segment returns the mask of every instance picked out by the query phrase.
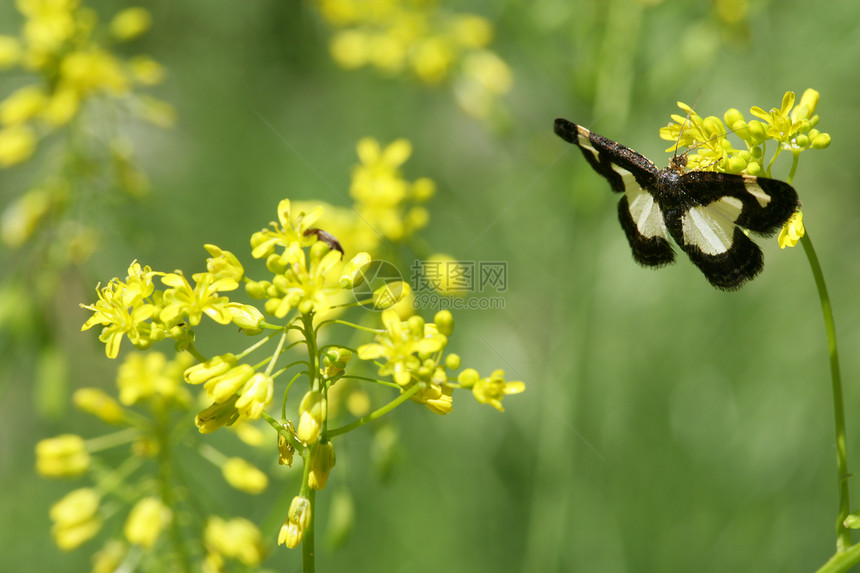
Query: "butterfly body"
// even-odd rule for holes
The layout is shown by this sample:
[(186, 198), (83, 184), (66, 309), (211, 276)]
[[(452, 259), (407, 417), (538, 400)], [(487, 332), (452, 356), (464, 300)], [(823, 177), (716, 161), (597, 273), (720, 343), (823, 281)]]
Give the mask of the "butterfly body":
[(683, 155), (674, 157), (669, 166), (659, 170), (650, 160), (633, 150), (564, 119), (556, 119), (555, 132), (565, 140), (579, 147), (589, 164), (608, 181), (613, 191), (623, 193), (618, 206), (618, 216), (636, 261), (645, 266), (659, 267), (675, 261), (669, 237), (683, 250), (714, 287), (725, 290), (735, 290), (757, 275), (764, 268), (762, 251), (747, 235), (744, 230), (767, 236), (778, 231), (798, 208), (797, 194), (791, 186), (781, 181), (762, 177), (704, 171), (685, 172), (686, 159)]

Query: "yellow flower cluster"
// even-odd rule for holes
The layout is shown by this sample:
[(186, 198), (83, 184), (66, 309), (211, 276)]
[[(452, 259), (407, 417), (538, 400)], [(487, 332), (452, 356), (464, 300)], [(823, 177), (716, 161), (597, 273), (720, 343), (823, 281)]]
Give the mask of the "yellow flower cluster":
[[(671, 115), (674, 123), (660, 129), (660, 138), (676, 142), (666, 150), (675, 152), (682, 147), (686, 147), (686, 169), (744, 174), (770, 177), (775, 160), (782, 150), (791, 152), (793, 161), (788, 181), (790, 182), (796, 170), (799, 154), (806, 149), (825, 149), (831, 144), (831, 136), (815, 128), (820, 119), (815, 113), (820, 97), (816, 90), (807, 89), (796, 106), (796, 93), (789, 91), (784, 94), (780, 107), (767, 111), (754, 105), (749, 112), (758, 119), (747, 121), (739, 110), (733, 108), (726, 111), (722, 120), (714, 116), (703, 118), (697, 114), (686, 104), (678, 101), (678, 106), (686, 112), (687, 116)], [(802, 215), (799, 211), (785, 225), (778, 238), (780, 248), (793, 247), (804, 234)], [(736, 149), (726, 136), (730, 133), (735, 134), (746, 145), (741, 149)], [(777, 148), (770, 160), (766, 159), (766, 144), (769, 140), (776, 142)]]
[(403, 392), (411, 392), (410, 399), (425, 406), (433, 412), (442, 415), (449, 413), (453, 407), (453, 385), (449, 382), (447, 369), (459, 369), (460, 359), (455, 353), (443, 357), (443, 351), (453, 330), (454, 323), (451, 313), (445, 310), (436, 313), (433, 323), (427, 323), (419, 316), (412, 316), (404, 322), (394, 310), (387, 310), (382, 313), (382, 321), (385, 328), (376, 338), (376, 342), (365, 344), (358, 348), (358, 357), (364, 360), (375, 360), (384, 359), (379, 368), (380, 376), (390, 376)]
[[(164, 80), (165, 72), (162, 66), (148, 56), (139, 56), (126, 61), (119, 58), (97, 41), (98, 19), (94, 11), (81, 5), (78, 0), (17, 0), (16, 6), (25, 19), (19, 36), (0, 36), (0, 69), (19, 68), (36, 76), (31, 83), (19, 88), (0, 103), (0, 169), (26, 161), (34, 152), (39, 138), (68, 123), (78, 114), (88, 99), (103, 95), (115, 98), (126, 98), (136, 86), (155, 85)], [(150, 25), (150, 14), (142, 8), (127, 8), (116, 15), (108, 27), (113, 41), (128, 41), (144, 33)], [(148, 98), (138, 98), (136, 106), (142, 116), (160, 123), (170, 123), (173, 113), (164, 103)]]
[(480, 15), (452, 12), (440, 8), (435, 0), (317, 0), (321, 14), (336, 31), (331, 41), (330, 50), (335, 61), (346, 70), (371, 66), (389, 75), (411, 74), (426, 84), (434, 85), (450, 79), (458, 102), (465, 111), (478, 118), (485, 118), (494, 111), (496, 99), (510, 90), (513, 77), (510, 68), (497, 54), (487, 48), (493, 37), (493, 25)]
[(353, 167), (349, 192), (354, 202), (352, 208), (338, 207), (315, 201), (293, 202), (293, 209), (298, 212), (313, 213), (313, 221), (321, 225), (354, 251), (365, 251), (375, 256), (383, 253), (385, 242), (399, 243), (407, 241), (429, 223), (429, 213), (424, 204), (437, 192), (434, 180), (424, 177), (411, 181), (405, 178), (402, 167), (412, 154), (412, 145), (406, 138), (400, 138), (383, 147), (375, 138), (366, 137), (359, 140), (356, 150), (360, 162)]
[[(820, 118), (814, 113), (820, 97), (819, 92), (807, 88), (796, 107), (794, 92), (785, 92), (780, 109), (773, 108), (768, 112), (756, 106), (751, 107), (750, 113), (760, 119), (746, 121), (741, 112), (734, 108), (726, 111), (722, 120), (714, 115), (703, 119), (688, 105), (678, 101), (678, 106), (686, 112), (687, 116), (671, 115), (674, 123), (660, 129), (660, 138), (676, 142), (665, 151), (673, 152), (683, 147), (696, 152), (687, 154), (687, 169), (769, 176), (776, 156), (783, 150), (791, 151), (795, 156), (808, 148), (821, 149), (828, 147), (831, 139), (829, 134), (821, 132), (815, 128)], [(777, 142), (778, 147), (768, 166), (764, 166), (765, 144), (768, 140)], [(746, 144), (744, 149), (736, 150), (726, 136), (732, 132)]]

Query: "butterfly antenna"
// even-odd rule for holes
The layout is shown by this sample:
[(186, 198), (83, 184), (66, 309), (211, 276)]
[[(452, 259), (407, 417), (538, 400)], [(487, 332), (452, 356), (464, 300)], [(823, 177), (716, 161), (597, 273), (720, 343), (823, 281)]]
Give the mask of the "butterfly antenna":
[[(693, 104), (688, 111), (684, 122), (681, 126), (676, 144), (673, 158), (673, 162), (677, 162), (677, 152), (679, 148), (682, 135), (686, 125), (690, 122), (690, 118), (694, 108), (695, 108), (702, 94), (701, 87), (698, 92), (695, 100)], [(694, 148), (688, 148), (685, 152), (681, 154), (683, 158), (685, 155)]]

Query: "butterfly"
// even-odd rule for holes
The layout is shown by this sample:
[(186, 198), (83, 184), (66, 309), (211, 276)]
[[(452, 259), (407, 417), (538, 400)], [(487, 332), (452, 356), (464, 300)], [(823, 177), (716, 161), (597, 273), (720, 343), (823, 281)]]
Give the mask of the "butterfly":
[(785, 224), (799, 207), (797, 193), (789, 184), (769, 178), (707, 171), (685, 171), (686, 155), (675, 156), (668, 167), (660, 170), (649, 159), (627, 147), (564, 119), (555, 119), (554, 130), (557, 135), (578, 147), (594, 170), (608, 180), (613, 191), (624, 194), (618, 204), (619, 220), (631, 247), (634, 259), (643, 266), (660, 267), (674, 262), (675, 253), (669, 241), (669, 235), (712, 285), (721, 290), (736, 290), (760, 273), (763, 267), (763, 253), (744, 230), (764, 236), (771, 236)]

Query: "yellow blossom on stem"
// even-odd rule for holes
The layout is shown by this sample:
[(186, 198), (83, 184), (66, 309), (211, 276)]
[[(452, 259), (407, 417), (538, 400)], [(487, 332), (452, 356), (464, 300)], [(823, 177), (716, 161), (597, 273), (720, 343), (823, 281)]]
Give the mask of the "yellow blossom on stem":
[(244, 276), (244, 268), (236, 256), (229, 251), (224, 250), (212, 244), (207, 244), (203, 246), (212, 256), (207, 259), (207, 270), (217, 279), (228, 278), (238, 282), (242, 280)]
[(98, 417), (107, 423), (113, 424), (117, 424), (124, 420), (125, 416), (125, 412), (121, 405), (104, 391), (99, 388), (91, 388), (81, 388), (75, 391), (73, 395), (73, 402), (78, 409)]
[(51, 531), (53, 539), (59, 548), (65, 551), (69, 551), (76, 548), (97, 534), (103, 524), (98, 515), (100, 496), (93, 488), (82, 488), (71, 492), (50, 507), (50, 517), (53, 523)]
[(195, 418), (195, 423), (200, 433), (205, 434), (211, 433), (224, 426), (228, 426), (234, 423), (239, 417), (239, 413), (235, 406), (238, 396), (234, 394), (223, 403), (216, 402), (211, 405), (197, 414)]
[(35, 150), (36, 144), (36, 136), (34, 131), (28, 126), (16, 126), (0, 129), (0, 168), (4, 168), (24, 162), (31, 157)]
[(432, 412), (440, 415), (444, 415), (451, 412), (453, 407), (453, 400), (452, 395), (453, 391), (453, 387), (447, 384), (430, 383), (410, 397), (414, 401), (426, 405)]
[(295, 548), (301, 542), (304, 532), (310, 524), (312, 508), (308, 499), (300, 496), (296, 496), (292, 500), (288, 515), (279, 532), (278, 541), (279, 545), (284, 544), (290, 548)]
[(336, 461), (334, 447), (331, 441), (321, 442), (310, 451), (310, 469), (308, 477), (308, 484), (311, 489), (320, 490), (324, 488), (326, 484), (331, 470), (334, 466)]
[(89, 467), (91, 461), (82, 437), (72, 434), (65, 434), (56, 437), (42, 440), (36, 444), (36, 471), (44, 477), (76, 477), (82, 475)]
[(778, 238), (778, 243), (781, 248), (790, 247), (794, 247), (800, 239), (805, 233), (805, 229), (803, 223), (803, 216), (802, 212), (798, 210), (789, 220), (784, 226), (780, 232)]
[(128, 554), (128, 545), (116, 539), (111, 539), (97, 552), (93, 555), (92, 560), (93, 566), (92, 573), (114, 573), (119, 570), (120, 565)]
[(421, 365), (421, 358), (444, 348), (447, 343), (446, 337), (438, 332), (416, 332), (408, 327), (393, 310), (387, 310), (382, 313), (382, 321), (385, 327), (385, 331), (377, 337), (377, 342), (363, 345), (358, 348), (358, 357), (363, 360), (373, 360), (385, 357), (386, 361), (380, 368), (379, 373), (384, 376), (392, 375), (395, 382), (401, 386), (406, 386), (412, 378), (413, 372), (417, 372)]
[(123, 335), (127, 335), (130, 341), (138, 347), (147, 347), (150, 342), (150, 325), (146, 322), (153, 314), (156, 308), (151, 304), (144, 301), (152, 292), (152, 277), (157, 274), (148, 267), (141, 268), (139, 264), (133, 263), (129, 268), (128, 284), (113, 278), (106, 287), (96, 289), (99, 299), (94, 305), (81, 305), (81, 307), (93, 311), (93, 316), (85, 322), (81, 330), (86, 330), (100, 323), (104, 326), (99, 337), (101, 341), (106, 343), (106, 355), (110, 358), (114, 358), (118, 355), (120, 343)]
[(504, 370), (495, 370), (489, 377), (483, 378), (476, 381), (472, 387), (473, 394), (479, 402), (489, 404), (501, 412), (505, 411), (500, 402), (505, 395), (521, 393), (525, 388), (525, 384), (520, 381), (506, 382), (504, 376)]
[(270, 376), (261, 372), (257, 372), (250, 377), (240, 392), (240, 396), (235, 405), (241, 416), (245, 419), (259, 419), (264, 409), (268, 406), (272, 399), (273, 395), (273, 381)]
[(202, 363), (194, 365), (186, 369), (184, 376), (185, 380), (190, 384), (200, 384), (206, 382), (216, 376), (223, 375), (238, 364), (237, 358), (232, 353), (216, 356)]
[(238, 518), (227, 520), (214, 516), (207, 520), (204, 532), (204, 544), (208, 550), (228, 558), (236, 559), (245, 565), (251, 567), (258, 565), (262, 561), (264, 554), (264, 545), (260, 531), (253, 523), (246, 519)]
[(242, 458), (234, 457), (226, 461), (222, 467), (222, 473), (226, 481), (234, 488), (250, 494), (258, 494), (263, 492), (266, 488), (268, 484), (268, 479), (265, 473), (264, 473)]
[(127, 41), (138, 37), (146, 32), (149, 28), (151, 24), (151, 15), (146, 9), (138, 7), (132, 7), (124, 10), (115, 15), (110, 24), (110, 31), (113, 36), (120, 40)]
[(135, 353), (129, 353), (118, 371), (117, 385), (119, 389), (119, 399), (121, 403), (128, 406), (143, 400), (155, 398), (167, 400), (175, 400), (181, 403), (186, 403), (189, 399), (187, 392), (182, 385), (182, 375), (190, 360), (190, 356), (186, 354), (179, 354), (174, 361), (168, 361), (165, 355), (159, 352), (151, 352), (147, 354)]
[(320, 432), (327, 415), (327, 403), (320, 391), (309, 391), (304, 396), (299, 406), (299, 414), (300, 418), (296, 433), (298, 438), (307, 444), (315, 443), (319, 438)]
[(148, 497), (138, 501), (132, 509), (124, 525), (124, 534), (129, 543), (148, 549), (153, 547), (160, 533), (173, 517), (172, 510), (166, 506), (158, 497)]
[(231, 291), (238, 288), (238, 283), (232, 278), (217, 278), (212, 272), (192, 274), (195, 284), (193, 288), (180, 271), (163, 275), (162, 281), (166, 286), (173, 287), (166, 290), (164, 294), (165, 305), (158, 317), (165, 323), (173, 323), (181, 319), (186, 319), (190, 325), (194, 326), (198, 325), (204, 312), (213, 320), (221, 324), (229, 324), (233, 319), (227, 307), (230, 299), (217, 294), (224, 291)]

